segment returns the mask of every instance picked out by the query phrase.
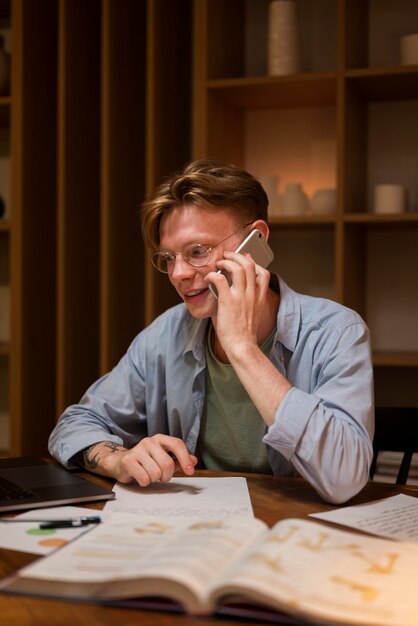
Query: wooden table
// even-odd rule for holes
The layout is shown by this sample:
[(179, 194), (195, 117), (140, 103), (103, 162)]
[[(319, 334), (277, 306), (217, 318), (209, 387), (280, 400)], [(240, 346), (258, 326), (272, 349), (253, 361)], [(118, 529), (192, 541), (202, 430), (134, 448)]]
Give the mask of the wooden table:
[[(199, 625), (230, 626), (239, 623), (253, 626), (262, 622), (203, 618), (196, 619), (183, 615), (153, 611), (144, 611), (100, 606), (91, 604), (16, 596), (0, 595), (0, 624), (18, 626), (174, 626)], [(247, 474), (246, 477), (255, 515), (271, 526), (280, 519), (291, 517), (305, 518), (309, 513), (329, 510), (335, 508), (325, 503), (303, 479), (277, 477), (266, 475)], [(418, 497), (418, 487), (404, 487), (370, 482), (359, 495), (350, 501), (349, 505), (358, 504), (402, 493)], [(5, 576), (36, 559), (37, 555), (0, 549), (0, 577)], [(199, 471), (196, 476), (242, 476), (242, 474), (206, 472)], [(107, 486), (111, 486), (111, 481), (85, 473), (80, 474)], [(99, 510), (103, 504), (96, 504), (91, 507)]]

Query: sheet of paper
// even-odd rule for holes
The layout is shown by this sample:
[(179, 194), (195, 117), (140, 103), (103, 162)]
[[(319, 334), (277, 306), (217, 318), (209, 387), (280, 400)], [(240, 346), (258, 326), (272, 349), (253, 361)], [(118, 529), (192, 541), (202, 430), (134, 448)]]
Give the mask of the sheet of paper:
[(62, 519), (99, 514), (101, 512), (83, 507), (67, 506), (56, 507), (32, 510), (16, 516), (16, 519), (28, 520), (27, 522), (5, 523), (0, 523), (0, 547), (8, 549), (42, 555), (47, 554), (57, 548), (62, 546), (71, 541), (91, 527), (50, 529), (40, 529), (39, 524), (29, 520), (42, 519), (40, 520)]
[(326, 512), (310, 514), (312, 517), (350, 527), (356, 528), (362, 531), (384, 537), (405, 541), (418, 541), (418, 498), (401, 494), (362, 505), (350, 506)]
[(233, 515), (254, 517), (246, 479), (241, 477), (192, 478), (174, 478), (168, 483), (156, 483), (144, 488), (137, 485), (124, 485), (117, 482), (113, 489), (116, 495), (115, 499), (106, 503), (104, 509), (105, 513), (122, 512), (136, 513), (143, 515), (173, 517), (173, 516), (207, 518), (222, 518)]

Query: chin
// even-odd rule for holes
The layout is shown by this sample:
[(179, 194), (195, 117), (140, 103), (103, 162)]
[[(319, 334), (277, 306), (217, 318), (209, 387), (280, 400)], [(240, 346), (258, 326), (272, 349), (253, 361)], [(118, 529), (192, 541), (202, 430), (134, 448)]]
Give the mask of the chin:
[(212, 317), (216, 315), (216, 309), (212, 312), (205, 310), (207, 311), (200, 311), (190, 307), (188, 307), (189, 312), (194, 318), (199, 319), (207, 319)]
[(206, 319), (217, 315), (217, 302), (215, 301), (212, 303), (208, 303), (204, 306), (198, 306), (191, 304), (185, 303), (187, 307), (189, 312), (194, 318), (199, 319)]

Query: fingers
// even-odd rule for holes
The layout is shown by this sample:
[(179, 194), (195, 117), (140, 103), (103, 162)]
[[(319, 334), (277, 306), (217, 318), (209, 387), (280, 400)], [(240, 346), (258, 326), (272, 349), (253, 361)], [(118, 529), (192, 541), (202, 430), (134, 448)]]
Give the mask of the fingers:
[(232, 277), (231, 288), (223, 275), (216, 272), (210, 272), (206, 277), (207, 282), (213, 283), (220, 294), (227, 294), (229, 289), (242, 292), (244, 290), (252, 294), (257, 289), (261, 290), (264, 294), (268, 286), (270, 278), (269, 271), (256, 264), (249, 253), (244, 255), (228, 251), (224, 251), (224, 259), (217, 261), (217, 267), (229, 273)]
[(197, 463), (197, 458), (189, 453), (183, 441), (177, 438), (166, 435), (159, 434), (151, 437), (144, 438), (133, 448), (126, 453), (121, 459), (121, 474), (137, 481), (140, 486), (146, 486), (155, 481), (167, 482), (171, 479), (176, 471), (180, 468), (187, 475), (192, 475), (194, 472), (194, 468)]

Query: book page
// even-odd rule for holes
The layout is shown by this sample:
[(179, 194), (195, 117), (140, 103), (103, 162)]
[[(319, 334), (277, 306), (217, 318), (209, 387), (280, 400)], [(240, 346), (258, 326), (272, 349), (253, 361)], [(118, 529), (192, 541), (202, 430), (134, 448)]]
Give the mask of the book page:
[(402, 494), (365, 504), (345, 507), (326, 512), (309, 514), (313, 517), (335, 523), (355, 528), (362, 531), (389, 538), (406, 541), (418, 541), (418, 498)]
[[(67, 583), (59, 587), (60, 593), (89, 597), (96, 594), (100, 597), (133, 597), (145, 594), (162, 595), (170, 586), (156, 583), (156, 580), (173, 580), (187, 587), (205, 603), (205, 590), (212, 579), (235, 558), (238, 552), (249, 545), (259, 534), (266, 531), (267, 526), (259, 520), (251, 519), (201, 520), (157, 518), (149, 518), (126, 514), (116, 514), (109, 519), (67, 546), (19, 571), (17, 577), (45, 581), (45, 588), (52, 596), (57, 583)], [(152, 579), (151, 589), (143, 585), (144, 576)], [(89, 582), (94, 586), (94, 593), (89, 591)], [(128, 583), (136, 580), (135, 585)]]
[(242, 593), (265, 605), (289, 612), (298, 617), (360, 626), (418, 626), (418, 595), (416, 587), (418, 560), (418, 546), (411, 543), (401, 543), (335, 529), (312, 521), (297, 519), (288, 519), (277, 523), (264, 539), (260, 540), (225, 573), (217, 584), (216, 598), (221, 599), (227, 589), (230, 594)]

